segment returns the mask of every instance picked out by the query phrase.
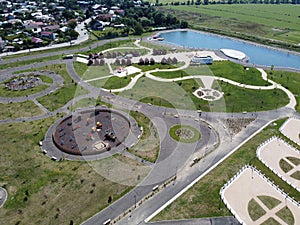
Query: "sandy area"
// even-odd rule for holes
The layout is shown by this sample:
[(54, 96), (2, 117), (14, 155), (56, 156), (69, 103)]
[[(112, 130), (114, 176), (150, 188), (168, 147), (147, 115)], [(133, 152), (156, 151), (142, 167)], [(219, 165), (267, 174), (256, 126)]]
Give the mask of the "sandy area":
[[(298, 166), (294, 165), (291, 161), (286, 158), (289, 157), (294, 157), (300, 159), (300, 152), (296, 150), (293, 150), (287, 143), (280, 139), (274, 138), (274, 139), (267, 143), (259, 149), (257, 153), (258, 153), (260, 159), (266, 163), (268, 167), (272, 168), (274, 170), (297, 188), (300, 189), (300, 180), (295, 179), (290, 176), (296, 171), (300, 170), (300, 165)], [(284, 160), (294, 168), (289, 171), (290, 172), (285, 173), (280, 166), (279, 163), (281, 159)]]
[(295, 118), (291, 118), (287, 120), (280, 129), (281, 133), (282, 133), (289, 138), (294, 142), (300, 145), (300, 140), (299, 136), (300, 132), (300, 120)]
[[(300, 207), (294, 203), (288, 198), (264, 179), (261, 175), (251, 168), (245, 168), (237, 178), (224, 189), (223, 195), (228, 204), (232, 209), (245, 224), (249, 224), (253, 225), (260, 224), (267, 220), (268, 218), (272, 217), (276, 220), (281, 224), (287, 224), (274, 214), (286, 206), (287, 206), (294, 215), (295, 224), (300, 224)], [(255, 221), (253, 221), (249, 215), (248, 210), (248, 202), (253, 198), (267, 213)], [(266, 207), (257, 197), (262, 195), (270, 196), (277, 199), (281, 201), (281, 203), (271, 210)]]

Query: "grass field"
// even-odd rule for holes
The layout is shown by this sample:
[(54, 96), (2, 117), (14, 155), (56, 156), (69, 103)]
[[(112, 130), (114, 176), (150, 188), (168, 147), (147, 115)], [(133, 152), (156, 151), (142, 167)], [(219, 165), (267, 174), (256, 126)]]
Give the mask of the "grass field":
[(300, 82), (300, 73), (292, 72), (280, 71), (272, 70), (274, 71), (269, 70), (268, 72), (267, 70), (268, 76), (269, 78), (277, 83), (278, 83), (290, 90), (294, 95), (297, 101), (297, 105), (296, 108), (297, 112), (300, 112), (300, 104), (299, 106), (300, 100), (300, 88), (299, 90)]
[[(48, 128), (59, 117), (51, 117), (43, 120), (13, 124), (0, 124), (0, 131), (2, 143), (0, 147), (1, 158), (0, 179), (0, 185), (4, 187), (8, 192), (8, 198), (6, 203), (0, 211), (0, 224), (75, 224), (79, 224), (105, 207), (109, 205), (108, 200), (110, 195), (113, 201), (114, 201), (132, 188), (105, 178), (97, 169), (112, 166), (119, 169), (121, 165), (126, 164), (140, 168), (137, 173), (132, 172), (126, 174), (126, 179), (131, 182), (139, 182), (149, 171), (149, 169), (128, 158), (118, 155), (113, 156), (105, 159), (96, 161), (90, 164), (86, 162), (68, 161), (55, 162), (43, 154), (37, 143), (43, 138)], [(115, 171), (117, 175), (121, 173)]]
[(121, 47), (130, 47), (134, 46), (133, 43), (133, 41), (135, 41), (134, 37), (132, 40), (124, 40), (116, 41), (112, 40), (105, 44), (89, 50), (88, 51), (80, 52), (78, 53), (82, 54), (86, 54), (93, 53), (97, 52), (97, 53), (107, 49)]
[(109, 90), (111, 90), (121, 88), (127, 86), (130, 82), (132, 77), (133, 77), (137, 74), (134, 74), (123, 77), (121, 77), (113, 76), (108, 78), (92, 81), (88, 83), (96, 87), (103, 88)]
[(164, 78), (169, 78), (169, 79), (182, 77), (187, 76), (199, 75), (212, 76), (221, 77), (225, 78), (241, 83), (249, 85), (264, 86), (270, 85), (268, 82), (262, 79), (261, 74), (256, 68), (249, 68), (248, 67), (246, 71), (243, 66), (239, 64), (234, 63), (230, 61), (216, 61), (211, 65), (190, 66), (182, 71), (162, 72), (156, 72), (152, 73), (153, 75)]
[(89, 67), (85, 64), (80, 62), (75, 61), (74, 63), (73, 61), (73, 65), (75, 72), (76, 70), (77, 75), (82, 78), (86, 72), (88, 68)]
[[(170, 136), (175, 140), (179, 142), (188, 143), (192, 143), (198, 141), (201, 137), (201, 135), (199, 131), (193, 127), (192, 127), (188, 125), (176, 125), (172, 127), (171, 127), (169, 131)], [(181, 134), (184, 132), (187, 132), (192, 133), (192, 136), (190, 133), (190, 136), (184, 137), (184, 135), (178, 135), (178, 130), (181, 130)]]
[[(162, 7), (162, 11), (171, 13), (176, 15), (178, 18), (187, 20), (192, 28), (210, 31), (225, 34), (229, 36), (235, 36), (244, 39), (268, 43), (273, 39), (282, 42), (289, 43), (285, 47), (289, 47), (289, 44), (297, 45), (300, 41), (300, 23), (298, 18), (299, 14), (299, 10), (297, 6), (292, 5), (252, 4), (234, 4), (230, 5), (226, 4), (219, 4), (217, 5), (181, 6), (170, 6), (170, 5)], [(269, 41), (263, 40), (264, 39), (269, 39)]]
[(37, 58), (28, 60), (13, 62), (12, 63), (0, 64), (0, 70), (2, 70), (10, 68), (22, 66), (30, 64), (45, 62), (52, 60), (61, 59), (61, 56), (59, 55), (55, 56), (52, 56), (40, 58)]
[[(240, 112), (245, 111), (252, 112), (268, 110), (278, 108), (287, 104), (288, 102), (288, 98), (284, 92), (278, 89), (272, 90), (257, 90), (247, 89), (235, 86), (221, 81), (221, 82), (214, 81), (212, 88), (219, 90), (224, 93), (224, 97), (221, 99), (213, 102), (209, 102), (202, 100), (198, 98), (191, 93), (198, 88), (198, 81), (199, 80), (195, 79), (176, 82), (189, 94), (190, 99), (192, 99), (196, 108), (205, 111), (215, 111)], [(251, 99), (251, 101), (248, 100)]]
[(169, 107), (173, 107), (181, 109), (200, 109), (204, 111), (216, 111), (239, 112), (246, 111), (251, 112), (268, 110), (282, 107), (288, 103), (288, 98), (284, 92), (278, 89), (270, 90), (252, 90), (239, 87), (223, 82), (213, 82), (213, 88), (225, 93), (222, 99), (212, 102), (210, 102), (200, 99), (193, 95), (193, 92), (198, 88), (203, 86), (201, 79), (192, 79), (175, 82), (169, 82), (167, 83), (154, 81), (144, 77), (141, 77), (136, 84), (133, 89), (119, 93), (119, 95), (144, 102)]
[(41, 97), (37, 99), (41, 104), (51, 111), (53, 111), (60, 108), (66, 104), (68, 102), (75, 97), (80, 95), (87, 94), (87, 91), (81, 87), (77, 86), (77, 85), (71, 78), (68, 73), (66, 69), (66, 65), (62, 64), (58, 64), (56, 65), (50, 65), (43, 67), (39, 68), (35, 68), (35, 70), (48, 70), (52, 71), (57, 74), (61, 75), (64, 79), (64, 86), (48, 95)]
[[(80, 76), (85, 68), (86, 70), (81, 77), (82, 77), (83, 80), (87, 80), (97, 78), (103, 77), (111, 75), (110, 72), (108, 65), (106, 64), (102, 66), (93, 66), (85, 67), (87, 66), (81, 63), (82, 66), (80, 70), (79, 69)], [(78, 70), (77, 68), (76, 72)], [(77, 65), (76, 67), (78, 67)]]
[(49, 77), (42, 75), (38, 76), (42, 81), (44, 83), (35, 87), (24, 90), (16, 91), (12, 91), (5, 88), (4, 83), (9, 82), (7, 81), (3, 82), (3, 87), (0, 83), (0, 96), (7, 97), (17, 97), (29, 95), (37, 93), (42, 91), (48, 88), (53, 82), (53, 80)]
[(282, 119), (277, 121), (276, 120), (277, 126), (271, 125), (265, 128), (262, 132), (258, 134), (246, 143), (238, 150), (204, 177), (197, 183), (153, 219), (154, 221), (183, 219), (192, 218), (199, 218), (223, 216), (227, 216), (231, 215), (226, 207), (221, 200), (219, 192), (222, 186), (242, 168), (246, 164), (251, 164), (260, 170), (271, 180), (282, 189), (283, 189), (298, 201), (300, 200), (299, 192), (287, 184), (261, 163), (256, 157), (256, 150), (258, 146), (272, 136), (277, 135), (285, 139), (278, 130), (285, 120)]
[(30, 117), (38, 115), (43, 114), (43, 112), (34, 102), (30, 101), (23, 101), (25, 102), (12, 103), (4, 104), (0, 103), (0, 109), (1, 113), (0, 116), (0, 120), (8, 119), (12, 119), (26, 117)]
[(131, 111), (130, 110), (130, 115), (137, 121), (138, 125), (143, 127), (143, 132), (141, 137), (138, 143), (132, 148), (128, 151), (146, 160), (154, 163), (156, 160), (158, 156), (160, 145), (160, 143), (158, 133), (156, 128), (150, 120), (149, 118), (142, 114), (137, 112)]

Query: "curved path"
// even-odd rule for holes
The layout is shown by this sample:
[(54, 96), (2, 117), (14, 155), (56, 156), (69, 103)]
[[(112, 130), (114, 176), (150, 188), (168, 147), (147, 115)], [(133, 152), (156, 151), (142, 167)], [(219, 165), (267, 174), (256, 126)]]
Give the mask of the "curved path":
[(29, 99), (31, 100), (35, 100), (35, 99), (46, 95), (59, 89), (59, 86), (62, 86), (64, 81), (64, 79), (60, 76), (50, 71), (42, 71), (38, 72), (33, 72), (18, 74), (12, 74), (0, 77), (0, 82), (2, 82), (13, 77), (30, 74), (39, 75), (43, 75), (49, 77), (53, 80), (53, 83), (49, 87), (42, 91), (32, 94), (26, 96), (16, 97), (8, 97), (10, 98), (0, 96), (0, 102), (2, 103), (21, 102), (25, 101)]
[(7, 193), (6, 189), (5, 189), (1, 187), (0, 188), (0, 208), (3, 206), (7, 199), (8, 194)]

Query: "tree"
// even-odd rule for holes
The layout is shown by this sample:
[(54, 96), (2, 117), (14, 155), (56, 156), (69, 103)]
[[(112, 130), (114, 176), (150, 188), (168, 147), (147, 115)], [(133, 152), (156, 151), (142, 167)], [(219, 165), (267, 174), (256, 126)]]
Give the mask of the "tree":
[(142, 27), (141, 23), (136, 23), (136, 25), (134, 27), (134, 34), (139, 35), (143, 33), (143, 25)]
[(181, 20), (180, 25), (181, 28), (188, 28), (188, 22), (184, 20)]
[(140, 57), (138, 65), (139, 64), (140, 65), (144, 65), (144, 61), (142, 57), (141, 59)]
[(75, 29), (77, 25), (77, 21), (73, 19), (71, 20), (69, 20), (67, 25), (69, 28), (74, 30)]

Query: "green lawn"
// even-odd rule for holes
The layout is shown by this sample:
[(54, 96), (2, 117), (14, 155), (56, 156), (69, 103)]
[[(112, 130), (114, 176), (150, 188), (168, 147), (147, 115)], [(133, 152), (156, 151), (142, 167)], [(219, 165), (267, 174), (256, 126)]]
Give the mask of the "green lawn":
[(74, 82), (69, 75), (67, 71), (66, 66), (65, 64), (59, 64), (55, 65), (50, 65), (43, 67), (39, 68), (35, 68), (35, 70), (49, 70), (54, 72), (57, 74), (61, 75), (64, 79), (64, 86), (55, 91), (45, 96), (41, 97), (37, 99), (41, 104), (51, 111), (53, 111), (60, 108), (66, 104), (68, 102), (75, 97), (80, 95), (87, 94), (86, 90), (79, 86), (77, 88), (77, 83)]
[(167, 100), (163, 98), (155, 96), (148, 96), (150, 97), (146, 97), (139, 100), (141, 102), (154, 105), (167, 107), (170, 108), (174, 108), (174, 105)]
[(216, 61), (211, 65), (190, 66), (182, 71), (162, 72), (156, 72), (151, 74), (164, 78), (175, 78), (187, 76), (200, 75), (220, 77), (226, 78), (237, 82), (249, 85), (262, 86), (266, 86), (270, 85), (268, 82), (262, 79), (261, 74), (256, 68), (249, 68), (245, 69), (242, 65), (234, 63), (230, 61)]
[(85, 64), (80, 62), (75, 61), (74, 63), (73, 61), (73, 65), (75, 72), (76, 70), (77, 75), (82, 78), (85, 74), (88, 68), (89, 67)]
[[(246, 111), (251, 112), (268, 110), (278, 108), (287, 104), (288, 102), (288, 98), (284, 92), (278, 89), (272, 90), (257, 90), (247, 89), (239, 87), (220, 81), (221, 82), (214, 81), (212, 88), (219, 90), (224, 93), (224, 97), (218, 101), (209, 102), (202, 100), (193, 95), (192, 92), (199, 87), (197, 79), (192, 79), (190, 80), (180, 81), (176, 83), (181, 86), (189, 95), (189, 98), (193, 100), (195, 106), (199, 109), (206, 111), (218, 111), (237, 112), (241, 112)], [(251, 99), (251, 101), (248, 100)]]
[(102, 79), (97, 80), (89, 82), (89, 84), (94, 86), (96, 87), (103, 88), (109, 90), (111, 90), (121, 88), (127, 86), (130, 82), (132, 77), (133, 77), (137, 74), (132, 74), (134, 75), (129, 75), (124, 77), (120, 77), (114, 76), (108, 78)]
[(133, 88), (118, 94), (124, 97), (157, 105), (182, 109), (200, 109), (204, 111), (215, 111), (238, 112), (246, 111), (250, 112), (261, 111), (279, 108), (287, 104), (288, 102), (288, 98), (284, 92), (278, 89), (272, 90), (256, 90), (246, 89), (223, 82), (213, 82), (213, 88), (225, 93), (222, 99), (216, 101), (210, 102), (200, 99), (193, 95), (193, 92), (200, 87), (204, 87), (200, 79), (192, 79), (175, 82), (157, 82), (144, 77), (141, 77)]
[[(157, 69), (169, 69), (178, 68), (178, 67), (183, 65), (179, 63), (176, 65), (172, 65), (162, 64), (157, 62), (153, 65), (145, 65), (133, 64), (133, 66), (138, 68), (142, 70), (142, 72), (144, 72)], [(161, 73), (165, 73), (163, 72), (155, 72), (151, 74), (155, 75)]]
[(158, 77), (169, 79), (177, 78), (187, 76), (188, 76), (190, 75), (186, 72), (181, 70), (179, 71), (170, 71), (172, 72), (166, 71), (152, 72), (151, 74)]
[(96, 48), (88, 50), (89, 51), (79, 52), (81, 54), (97, 53), (102, 51), (105, 50), (113, 48), (122, 47), (131, 47), (133, 46), (132, 42), (136, 40), (134, 39), (130, 40), (130, 39), (128, 40), (122, 40), (116, 41), (112, 40), (105, 44), (100, 46), (97, 46)]
[[(179, 142), (188, 143), (193, 143), (197, 141), (201, 138), (201, 135), (199, 131), (193, 127), (192, 127), (188, 125), (176, 125), (172, 127), (171, 127), (169, 131), (170, 136), (175, 140)], [(180, 135), (178, 132), (180, 129)]]
[(40, 58), (37, 58), (28, 60), (13, 62), (12, 63), (0, 64), (0, 70), (2, 70), (10, 68), (22, 66), (30, 64), (45, 62), (52, 60), (60, 59), (62, 57), (59, 55), (55, 56), (52, 56)]
[(160, 147), (160, 145), (159, 136), (156, 128), (150, 120), (149, 118), (142, 114), (134, 111), (130, 111), (130, 115), (135, 119), (140, 127), (143, 127), (143, 132), (141, 137), (138, 143), (132, 148), (128, 151), (146, 160), (154, 163), (157, 159)]
[(48, 86), (50, 85), (42, 84), (35, 87), (29, 89), (17, 91), (8, 90), (6, 87), (2, 86), (0, 86), (0, 96), (5, 97), (11, 97), (9, 98), (25, 96), (37, 93), (42, 91), (50, 87)]
[(268, 70), (270, 71), (267, 71), (269, 79), (270, 79), (280, 84), (288, 89), (294, 94), (297, 101), (297, 105), (296, 108), (297, 112), (300, 112), (300, 104), (299, 106), (300, 98), (300, 88), (299, 90), (300, 82), (300, 73), (292, 72), (281, 71), (273, 70), (274, 71)]
[[(271, 44), (272, 40), (277, 40), (272, 44), (288, 48), (290, 44), (295, 44), (294, 49), (298, 49), (300, 48), (295, 46), (300, 42), (300, 24), (298, 20), (298, 8), (293, 5), (283, 4), (279, 5), (265, 4), (218, 4), (218, 5), (180, 6), (173, 6), (169, 5), (161, 8), (162, 12), (174, 14), (179, 18), (187, 20), (192, 28), (218, 33), (267, 44)], [(279, 43), (284, 42), (288, 44)]]
[(2, 82), (3, 86), (0, 83), (0, 96), (7, 97), (17, 97), (29, 95), (37, 93), (42, 91), (48, 88), (53, 82), (52, 78), (43, 75), (39, 75), (41, 76), (37, 76), (43, 81), (43, 84), (37, 86), (29, 89), (18, 91), (12, 91), (7, 89), (4, 85), (5, 83), (10, 81), (12, 79)]
[(174, 82), (160, 82), (149, 79), (145, 77), (141, 77), (137, 82), (133, 88), (119, 93), (120, 96), (135, 100), (140, 101), (147, 103), (155, 104), (164, 106), (177, 108), (184, 109), (196, 109), (194, 103), (189, 96), (189, 94), (181, 87)]
[(0, 103), (0, 112), (1, 110), (0, 118), (1, 120), (8, 119), (12, 119), (24, 117), (30, 117), (38, 115), (43, 114), (43, 112), (34, 102), (30, 101), (23, 101), (25, 102), (11, 103), (6, 104)]
[(73, 102), (72, 106), (70, 108), (71, 111), (75, 111), (77, 109), (82, 108), (93, 107), (102, 106), (106, 106), (110, 108), (112, 107), (111, 104), (101, 101), (101, 97), (100, 95), (97, 99), (91, 98), (85, 98), (78, 100), (80, 101)]
[(242, 168), (246, 164), (251, 164), (264, 173), (266, 177), (267, 177), (282, 189), (283, 189), (298, 201), (300, 200), (299, 192), (282, 180), (259, 161), (256, 157), (256, 151), (259, 145), (271, 137), (275, 135), (279, 136), (285, 139), (279, 131), (280, 126), (284, 123), (285, 119), (276, 121), (277, 125), (270, 125), (246, 143), (238, 150), (214, 169), (197, 183), (154, 218), (154, 221), (183, 219), (192, 218), (200, 218), (224, 216), (230, 216), (231, 214), (221, 200), (219, 192), (222, 186)]
[(267, 208), (271, 210), (272, 209), (281, 203), (281, 201), (277, 199), (270, 196), (262, 195), (261, 196), (257, 196), (263, 203)]
[(295, 224), (294, 217), (292, 213), (289, 208), (283, 207), (285, 208), (283, 208), (279, 211), (276, 214), (276, 215), (289, 225), (291, 225)]
[[(90, 66), (86, 68), (86, 70), (83, 74), (82, 78), (83, 80), (87, 80), (97, 78), (109, 76), (111, 75), (110, 72), (109, 68), (107, 64), (106, 64), (102, 66)], [(83, 70), (85, 67), (86, 66), (83, 66)]]
[[(127, 171), (126, 176), (126, 180), (138, 182), (143, 179), (149, 171), (148, 168), (128, 158), (117, 155), (101, 160), (95, 161), (90, 164), (86, 162), (68, 161), (55, 162), (43, 154), (38, 144), (45, 134), (49, 127), (59, 117), (55, 117), (27, 123), (0, 124), (0, 132), (2, 139), (0, 150), (1, 156), (0, 183), (8, 192), (8, 199), (4, 206), (0, 211), (0, 224), (6, 224), (10, 225), (21, 224), (79, 224), (101, 210), (109, 205), (108, 200), (110, 195), (113, 202), (133, 188), (112, 181), (106, 178), (98, 169), (113, 165), (117, 168), (124, 170), (124, 164), (131, 165), (141, 168), (136, 173)], [(116, 170), (114, 174), (120, 174)]]
[(252, 198), (248, 204), (248, 212), (252, 220), (255, 221), (262, 217), (262, 216), (266, 214), (265, 210), (253, 199)]

